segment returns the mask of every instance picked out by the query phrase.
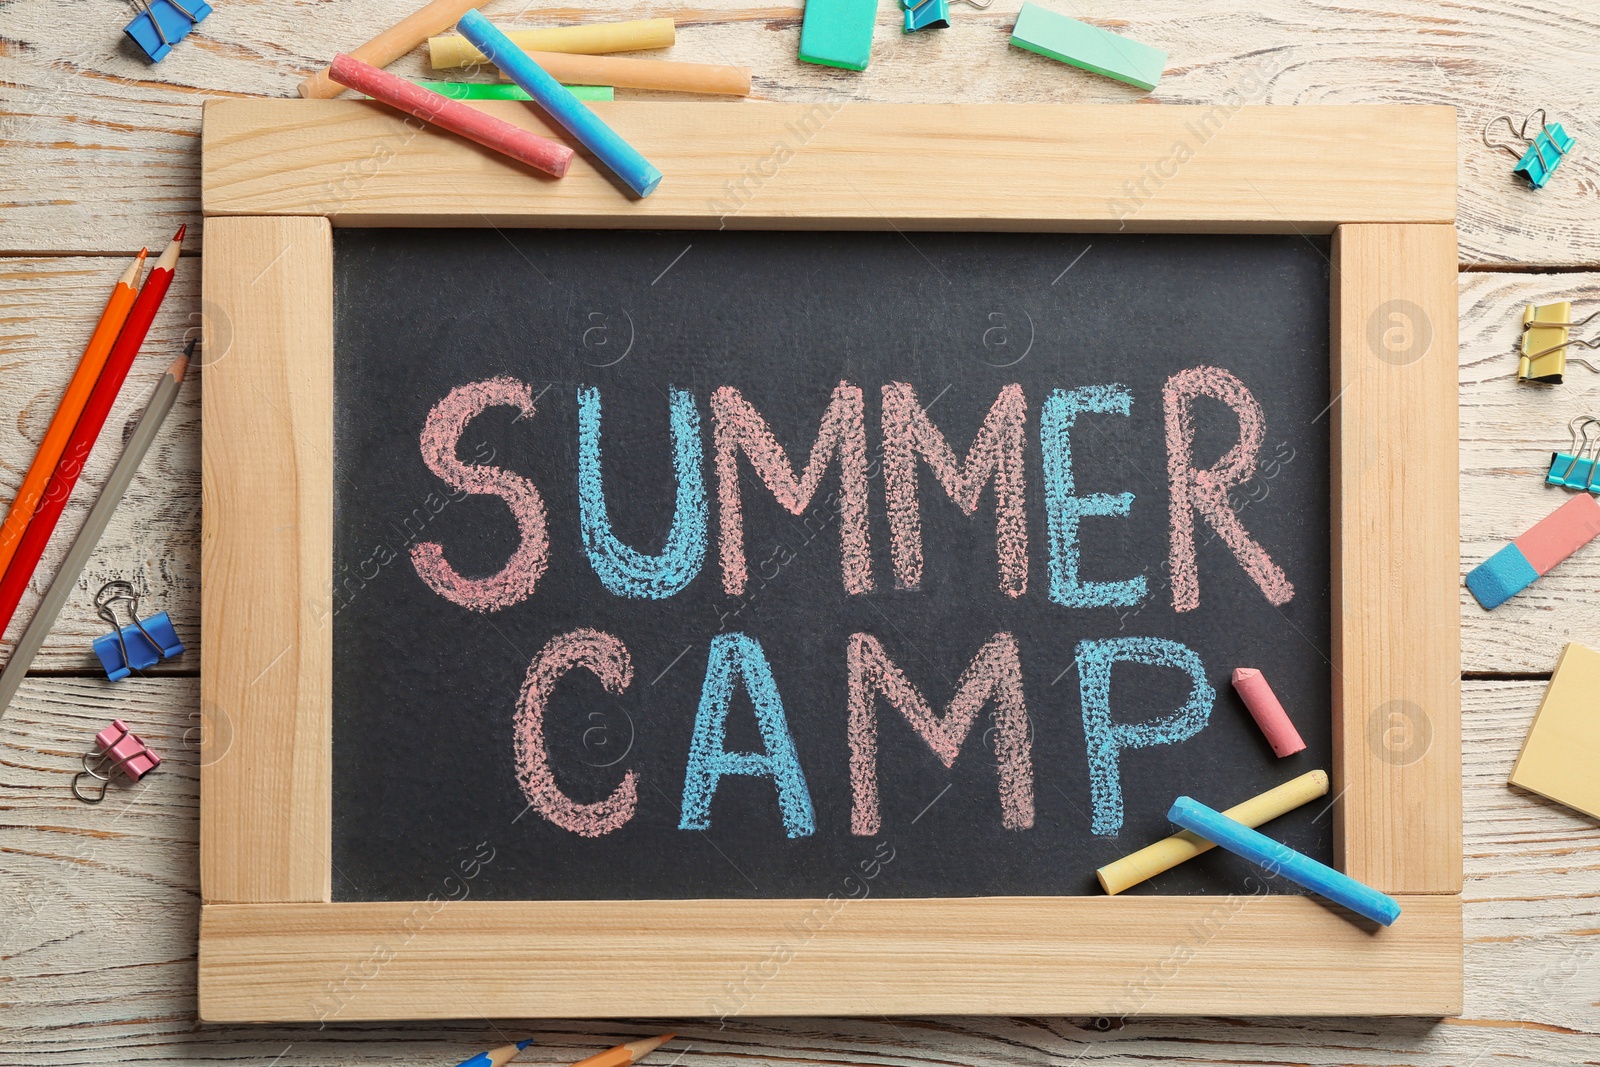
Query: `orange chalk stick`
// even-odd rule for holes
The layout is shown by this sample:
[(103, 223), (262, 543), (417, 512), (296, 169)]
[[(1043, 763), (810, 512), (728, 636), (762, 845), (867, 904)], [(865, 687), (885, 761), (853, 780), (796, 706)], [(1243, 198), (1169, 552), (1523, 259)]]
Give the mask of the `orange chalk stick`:
[[(531, 51), (527, 54), (557, 80), (566, 84), (602, 85), (615, 87), (710, 94), (748, 96), (751, 91), (751, 67), (702, 64), (662, 60), (622, 58), (613, 56), (579, 55), (554, 52)], [(501, 80), (510, 80), (503, 72)]]

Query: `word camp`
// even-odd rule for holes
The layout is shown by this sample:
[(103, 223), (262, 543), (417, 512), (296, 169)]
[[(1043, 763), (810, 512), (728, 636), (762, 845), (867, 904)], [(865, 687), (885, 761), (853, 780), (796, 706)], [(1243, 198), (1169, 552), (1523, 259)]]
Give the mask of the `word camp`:
[[(710, 395), (710, 456), (698, 401), (684, 389), (667, 391), (675, 496), (670, 525), (658, 553), (643, 553), (614, 534), (605, 490), (600, 389), (579, 387), (576, 472), (583, 556), (605, 590), (619, 598), (664, 600), (681, 593), (714, 560), (723, 592), (737, 598), (750, 580), (742, 515), (756, 482), (793, 516), (808, 510), (831, 471), (837, 479), (841, 588), (850, 597), (878, 589), (870, 552), (867, 396), (860, 386), (843, 380), (832, 390), (804, 465), (795, 464), (761, 412), (734, 386), (720, 386)], [(881, 472), (894, 589), (917, 590), (923, 577), (922, 505), (933, 484), (966, 515), (975, 515), (985, 489), (993, 491), (996, 584), (1008, 598), (1028, 595), (1030, 552), (1023, 456), (1028, 443), (1029, 400), (1019, 384), (1001, 388), (964, 455), (958, 455), (909, 384), (891, 381), (880, 389)], [(1000, 631), (974, 652), (941, 716), (870, 632), (847, 636), (846, 669), (853, 834), (878, 834), (878, 704), (902, 716), (945, 766), (952, 767), (983, 708), (992, 705), (1002, 824), (1017, 831), (1034, 824), (1032, 747), (1017, 639)], [(1266, 600), (1280, 606), (1295, 596), (1291, 581), (1233, 511), (1228, 493), (1253, 477), (1266, 430), (1262, 408), (1242, 381), (1222, 367), (1197, 366), (1172, 375), (1162, 389), (1169, 494), (1170, 592), (1174, 612), (1190, 612), (1201, 604), (1196, 542), (1202, 522), (1216, 533)], [(1076, 652), (1095, 834), (1116, 834), (1124, 817), (1118, 764), (1122, 751), (1184, 742), (1206, 726), (1216, 696), (1197, 653), (1176, 641), (1153, 636), (1079, 641)], [(788, 837), (815, 833), (814, 809), (775, 677), (759, 640), (737, 631), (712, 637), (683, 785), (680, 829), (708, 829), (718, 783), (729, 774), (770, 778)], [(498, 573), (479, 577), (458, 573), (439, 542), (416, 543), (409, 552), (416, 573), (438, 596), (477, 613), (502, 611), (534, 595), (552, 560), (546, 508), (537, 484), (523, 473), (458, 458), (457, 447), (470, 422), (490, 407), (511, 407), (526, 419), (537, 414), (531, 385), (506, 376), (456, 387), (429, 412), (419, 441), (426, 467), (458, 493), (498, 496), (509, 509), (519, 531), (516, 547)], [(1066, 608), (1135, 607), (1152, 595), (1142, 574), (1110, 582), (1080, 578), (1078, 532), (1084, 518), (1117, 519), (1131, 513), (1132, 492), (1078, 494), (1073, 474), (1072, 429), (1084, 417), (1129, 417), (1134, 397), (1122, 384), (1051, 390), (1038, 409), (1049, 600)], [(634, 678), (629, 649), (615, 635), (583, 627), (552, 638), (528, 667), (514, 719), (515, 760), (521, 786), (532, 807), (550, 822), (579, 835), (598, 837), (627, 824), (636, 810), (639, 779), (631, 768), (603, 801), (583, 802), (566, 795), (556, 780), (545, 741), (545, 719), (557, 682), (571, 670), (588, 670), (611, 695), (625, 692)], [(1191, 692), (1176, 712), (1130, 724), (1111, 715), (1111, 675), (1118, 662), (1174, 668), (1189, 674)], [(1194, 464), (1195, 399), (1220, 400), (1237, 420), (1238, 437), (1211, 467)], [(739, 686), (753, 705), (764, 751), (728, 751), (726, 718)], [(712, 553), (710, 513), (714, 493), (718, 518)], [(754, 471), (755, 480), (741, 479), (741, 460)]]

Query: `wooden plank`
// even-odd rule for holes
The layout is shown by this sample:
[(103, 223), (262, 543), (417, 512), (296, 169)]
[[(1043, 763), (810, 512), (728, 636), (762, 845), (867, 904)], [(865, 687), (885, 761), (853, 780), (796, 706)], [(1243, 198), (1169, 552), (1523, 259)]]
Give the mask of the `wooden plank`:
[[(1600, 49), (1600, 15), (1587, 0), (1540, 0), (1534, 10), (1473, 2), (1443, 22), (1432, 0), (1387, 0), (1383, 5), (1334, 8), (1281, 0), (1209, 8), (1199, 21), (1189, 0), (1148, 0), (1134, 7), (1080, 7), (1067, 13), (1167, 50), (1171, 58), (1161, 84), (1151, 95), (1004, 45), (1022, 0), (1002, 0), (984, 11), (960, 8), (948, 31), (904, 35), (892, 4), (880, 8), (872, 67), (857, 76), (797, 62), (800, 5), (752, 6), (733, 0), (712, 0), (689, 8), (651, 10), (679, 19), (678, 42), (662, 58), (753, 66), (758, 98), (777, 101), (986, 102), (1101, 104), (1437, 104), (1457, 107), (1462, 262), (1577, 267), (1600, 264), (1600, 226), (1595, 226), (1592, 193), (1600, 158), (1589, 152), (1581, 118), (1592, 102), (1593, 57)], [(226, 23), (203, 26), (182, 47), (183, 66), (152, 68), (129, 49), (110, 47), (101, 23), (71, 17), (51, 0), (14, 0), (5, 11), (6, 101), (0, 108), (0, 135), (15, 184), (0, 196), (0, 249), (113, 251), (159, 241), (181, 221), (197, 221), (200, 103), (209, 97), (291, 96), (305, 74), (392, 24), (398, 15), (390, 0), (340, 0), (339, 19), (306, 19), (303, 8), (264, 0), (238, 0)], [(1512, 159), (1479, 143), (1480, 129), (1494, 115), (1543, 105), (1579, 136), (1579, 148), (1545, 189), (1534, 192), (1510, 174)], [(487, 9), (502, 25), (544, 26), (639, 17), (637, 9), (603, 0), (581, 0), (550, 7)], [(405, 77), (429, 76), (424, 49), (391, 66)], [(199, 227), (188, 244), (201, 247)], [(650, 95), (621, 90), (631, 100)]]
[(978, 898), (937, 900), (874, 900), (521, 902), (469, 900), (318, 905), (205, 905), (201, 913), (200, 1014), (203, 1021), (322, 1021), (457, 1016), (463, 1003), (488, 1016), (736, 1016), (927, 1013), (984, 1014), (1456, 1014), (1462, 1006), (1461, 899), (1447, 895), (1404, 896), (1402, 918), (1385, 930), (1308, 898), (1251, 891), (1225, 897)]
[[(94, 638), (110, 631), (93, 609), (93, 595), (107, 580), (131, 580), (146, 594), (140, 610), (148, 614), (166, 610), (186, 648), (185, 654), (156, 665), (147, 673), (160, 674), (199, 670), (200, 660), (198, 538), (200, 525), (199, 466), (200, 386), (185, 383), (178, 400), (30, 669), (98, 672), (101, 668), (90, 647)], [(0, 259), (0, 493), (0, 506), (9, 507), (43, 437), (126, 258)], [(8, 658), (98, 494), (154, 387), (187, 338), (198, 334), (200, 260), (181, 258), (172, 285), (33, 578), (0, 643), (0, 656)]]
[[(262, 214), (327, 215), (338, 225), (598, 225), (607, 227), (952, 229), (1327, 232), (1341, 222), (1451, 222), (1456, 217), (1454, 115), (1450, 109), (1425, 107), (1213, 108), (1132, 108), (1031, 105), (928, 105), (798, 104), (720, 107), (711, 123), (705, 104), (613, 102), (594, 109), (669, 176), (651, 197), (629, 199), (583, 155), (561, 181), (536, 176), (518, 163), (368, 101), (213, 101), (206, 104), (201, 194), (206, 215)], [(483, 102), (484, 111), (549, 136), (560, 134), (539, 112), (515, 102)]]
[(332, 233), (324, 219), (244, 219), (213, 226), (203, 279), (209, 352), (202, 373), (207, 416), (203, 428), (202, 624), (209, 662), (202, 678), (202, 708), (208, 739), (228, 732), (231, 746), (204, 763), (200, 884), (206, 901), (316, 901), (329, 899), (331, 778), (332, 338)]
[(1336, 850), (1347, 874), (1389, 892), (1458, 892), (1461, 888), (1459, 579), (1457, 459), (1457, 291), (1455, 231), (1450, 227), (1343, 226), (1335, 232), (1333, 332), (1333, 641)]
[[(1015, 1016), (729, 1018), (657, 1026), (649, 1021), (620, 1020), (603, 1027), (581, 1020), (489, 1021), (449, 990), (456, 1019), (394, 1024), (196, 1025), (198, 772), (193, 730), (200, 709), (197, 678), (110, 684), (90, 679), (33, 678), (0, 722), (0, 901), (7, 1054), (20, 1064), (227, 1066), (278, 1061), (278, 1067), (369, 1067), (374, 1064), (449, 1064), (514, 1037), (538, 1037), (517, 1063), (562, 1067), (618, 1040), (680, 1028), (662, 1062), (694, 1067), (826, 1062), (874, 1067), (1024, 1066), (1123, 1061), (1167, 1067), (1292, 1061), (1324, 1067), (1362, 1063), (1457, 1067), (1470, 1063), (1573, 1064), (1600, 1060), (1600, 976), (1593, 933), (1600, 913), (1600, 823), (1507, 787), (1506, 780), (1543, 688), (1537, 681), (1464, 682), (1466, 775), (1465, 1004), (1460, 1022), (1294, 1018)], [(93, 809), (72, 799), (66, 788), (83, 743), (111, 714), (133, 721), (166, 759), (161, 769)]]

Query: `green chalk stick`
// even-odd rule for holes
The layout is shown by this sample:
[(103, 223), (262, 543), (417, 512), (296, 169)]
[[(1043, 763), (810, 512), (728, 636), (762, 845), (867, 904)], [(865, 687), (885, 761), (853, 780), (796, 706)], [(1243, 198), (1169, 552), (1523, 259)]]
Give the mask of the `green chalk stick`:
[[(531, 99), (530, 95), (518, 85), (505, 83), (476, 83), (441, 81), (418, 81), (417, 85), (450, 98), (465, 100), (514, 100), (527, 101)], [(608, 86), (568, 86), (569, 91), (580, 100), (601, 101), (610, 101), (614, 99), (614, 89)]]
[(857, 71), (865, 70), (869, 63), (877, 5), (876, 0), (806, 0), (798, 58), (806, 62)]
[(1079, 21), (1027, 2), (1022, 5), (1010, 40), (1014, 46), (1148, 90), (1154, 90), (1161, 77), (1167, 56), (1166, 52), (1112, 32)]

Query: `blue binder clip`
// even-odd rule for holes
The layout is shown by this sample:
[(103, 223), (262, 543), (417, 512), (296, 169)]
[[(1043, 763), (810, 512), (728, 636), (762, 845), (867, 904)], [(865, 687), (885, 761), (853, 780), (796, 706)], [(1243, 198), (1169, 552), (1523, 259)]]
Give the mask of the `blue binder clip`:
[[(139, 596), (130, 582), (118, 580), (106, 583), (93, 598), (97, 614), (113, 627), (113, 632), (94, 639), (93, 649), (106, 671), (109, 680), (118, 681), (129, 676), (133, 670), (146, 670), (161, 660), (181, 654), (184, 649), (165, 611), (142, 621), (138, 615)], [(125, 626), (118, 627), (114, 605), (126, 601), (132, 622)]]
[(1600, 432), (1590, 441), (1590, 429), (1600, 431), (1600, 420), (1588, 415), (1575, 417), (1568, 425), (1572, 435), (1571, 452), (1553, 452), (1550, 467), (1545, 479), (1548, 484), (1600, 494), (1600, 484), (1597, 479), (1600, 469)]
[(188, 7), (178, 0), (140, 0), (144, 10), (125, 27), (124, 31), (154, 63), (166, 57), (172, 46), (184, 39), (198, 23), (212, 13), (212, 8), (203, 0), (186, 0)]
[[(1575, 144), (1575, 139), (1567, 134), (1560, 123), (1547, 123), (1545, 109), (1541, 108), (1529, 113), (1519, 129), (1508, 115), (1498, 116), (1485, 126), (1482, 137), (1486, 146), (1505, 150), (1518, 160), (1513, 172), (1525, 178), (1534, 189), (1543, 188)], [(1504, 122), (1509, 132), (1524, 148), (1508, 142), (1490, 140), (1490, 130), (1499, 122)], [(1537, 116), (1537, 133), (1529, 138), (1528, 129), (1533, 123)]]

